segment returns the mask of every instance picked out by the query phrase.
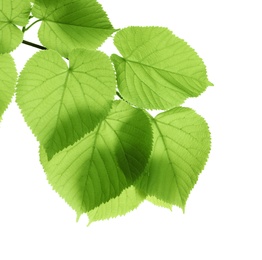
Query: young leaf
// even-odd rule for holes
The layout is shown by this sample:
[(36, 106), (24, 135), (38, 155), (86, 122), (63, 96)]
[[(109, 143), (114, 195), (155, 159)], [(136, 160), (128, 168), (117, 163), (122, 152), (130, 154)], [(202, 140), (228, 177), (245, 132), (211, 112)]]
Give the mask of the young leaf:
[(203, 62), (192, 48), (188, 46), (185, 42), (174, 35), (167, 28), (155, 27), (129, 27), (118, 32), (115, 37), (114, 41), (117, 48), (123, 56), (123, 58), (113, 54), (111, 58), (115, 65), (117, 73), (117, 78), (121, 95), (129, 102), (141, 108), (154, 109), (168, 109), (181, 104), (187, 97), (196, 97), (205, 90), (207, 86), (211, 84), (208, 80), (206, 74), (206, 68)]
[(1, 0), (0, 5), (0, 53), (8, 53), (12, 51), (22, 42), (23, 38), (23, 34), (21, 30), (16, 26), (24, 26), (28, 23), (29, 15), (31, 8), (30, 2), (26, 0), (20, 1), (22, 0)]
[(82, 213), (86, 213), (102, 204), (119, 195), (123, 190), (131, 185), (142, 173), (148, 161), (151, 152), (152, 140), (152, 129), (148, 118), (142, 110), (133, 108), (123, 101), (114, 101), (112, 109), (106, 119), (100, 123), (96, 129), (71, 146), (58, 153), (48, 162), (43, 148), (40, 153), (41, 160), (49, 182), (53, 187), (77, 213), (79, 217)]
[(210, 149), (210, 135), (208, 127), (204, 119), (197, 114), (192, 109), (186, 108), (178, 107), (160, 114), (154, 119), (152, 119), (153, 124), (154, 138), (155, 141), (151, 158), (145, 171), (139, 181), (137, 187), (148, 194), (153, 196), (167, 203), (176, 205), (184, 209), (188, 197), (190, 192), (197, 180), (199, 174), (203, 169), (207, 159)]
[(95, 0), (36, 0), (32, 12), (35, 17), (39, 18), (42, 22), (39, 32), (39, 38), (42, 44), (48, 48), (56, 50), (66, 57), (68, 57), (68, 53), (73, 49), (79, 47), (91, 49), (95, 49), (101, 45), (107, 37), (108, 37), (115, 31), (101, 5)]
[(122, 216), (135, 209), (143, 202), (146, 197), (147, 196), (143, 193), (137, 190), (134, 186), (130, 186), (130, 187), (122, 191), (122, 193), (117, 197), (112, 199), (107, 202), (102, 204), (94, 209), (88, 212), (87, 214), (89, 218), (89, 225), (94, 222), (97, 221), (104, 220), (117, 217), (118, 216)]
[(79, 139), (86, 133), (94, 129), (99, 122), (104, 119), (110, 110), (114, 95), (116, 86), (114, 70), (109, 58), (104, 54), (100, 52), (81, 49), (76, 49), (71, 52), (69, 56), (69, 67), (58, 53), (51, 50), (38, 52), (28, 61), (20, 75), (17, 87), (17, 102), (22, 111), (25, 120), (46, 150), (49, 159), (56, 153)]
[(17, 78), (17, 74), (14, 61), (11, 56), (10, 54), (0, 54), (0, 121), (2, 116), (2, 115), (6, 109), (11, 100), (13, 96), (15, 91), (15, 87)]

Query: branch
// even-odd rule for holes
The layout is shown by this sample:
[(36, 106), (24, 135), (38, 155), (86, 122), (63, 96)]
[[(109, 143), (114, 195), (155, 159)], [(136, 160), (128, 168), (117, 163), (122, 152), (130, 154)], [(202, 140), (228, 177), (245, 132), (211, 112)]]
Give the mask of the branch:
[(43, 46), (37, 44), (24, 40), (23, 39), (22, 43), (30, 46), (33, 47), (43, 50), (46, 50), (47, 48)]

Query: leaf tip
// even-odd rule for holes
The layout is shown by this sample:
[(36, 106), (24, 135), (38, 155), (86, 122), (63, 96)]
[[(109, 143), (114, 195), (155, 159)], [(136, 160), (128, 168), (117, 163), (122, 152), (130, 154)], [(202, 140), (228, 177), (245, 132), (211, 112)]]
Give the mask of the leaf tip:
[(76, 215), (77, 213), (76, 218), (76, 222), (78, 223), (81, 216), (81, 213), (78, 213), (77, 211)]
[(94, 222), (90, 217), (86, 226), (88, 227), (92, 226), (90, 225)]
[(208, 86), (214, 87), (213, 86), (215, 85), (211, 82), (209, 81), (207, 82)]

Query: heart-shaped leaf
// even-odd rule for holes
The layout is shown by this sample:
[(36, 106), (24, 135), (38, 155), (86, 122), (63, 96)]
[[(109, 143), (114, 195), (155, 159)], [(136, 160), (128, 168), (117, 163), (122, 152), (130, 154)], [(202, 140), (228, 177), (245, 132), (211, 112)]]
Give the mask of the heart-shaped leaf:
[(56, 153), (79, 139), (86, 133), (94, 129), (99, 122), (105, 118), (111, 107), (115, 93), (116, 84), (114, 71), (109, 58), (104, 54), (100, 52), (81, 49), (76, 49), (69, 54), (69, 67), (58, 53), (51, 50), (38, 52), (28, 61), (20, 75), (17, 87), (17, 102), (22, 111), (25, 120), (47, 152), (49, 160)]
[(192, 48), (166, 28), (158, 27), (129, 27), (118, 32), (114, 39), (115, 45), (123, 56), (123, 58), (113, 54), (111, 58), (115, 65), (117, 73), (117, 79), (121, 95), (129, 102), (141, 108), (154, 109), (168, 109), (181, 104), (187, 97), (196, 97), (205, 90), (207, 86), (212, 85), (207, 79), (206, 68), (202, 60)]
[(142, 110), (133, 108), (123, 101), (115, 101), (111, 110), (107, 118), (98, 125), (94, 131), (86, 135), (80, 140), (71, 146), (58, 153), (48, 162), (44, 149), (40, 150), (41, 161), (47, 175), (48, 181), (53, 187), (77, 213), (79, 217), (82, 213), (86, 213), (115, 197), (120, 195), (122, 191), (134, 183), (141, 175), (147, 163), (150, 156), (152, 145), (152, 129), (148, 117)]
[(176, 205), (184, 209), (188, 197), (191, 190), (194, 186), (198, 178), (199, 173), (203, 170), (205, 164), (210, 150), (210, 135), (208, 127), (204, 119), (197, 114), (192, 109), (186, 108), (178, 107), (169, 111), (161, 113), (154, 120), (152, 117), (152, 123), (154, 134), (154, 145), (151, 158), (146, 169), (138, 183), (137, 187), (144, 192), (170, 204)]
[(35, 17), (39, 18), (42, 22), (38, 35), (41, 43), (49, 49), (52, 49), (57, 51), (64, 56), (68, 58), (68, 53), (75, 48), (80, 48), (95, 49), (101, 45), (105, 40), (108, 37), (115, 31), (101, 5), (95, 0), (36, 0), (32, 12)]

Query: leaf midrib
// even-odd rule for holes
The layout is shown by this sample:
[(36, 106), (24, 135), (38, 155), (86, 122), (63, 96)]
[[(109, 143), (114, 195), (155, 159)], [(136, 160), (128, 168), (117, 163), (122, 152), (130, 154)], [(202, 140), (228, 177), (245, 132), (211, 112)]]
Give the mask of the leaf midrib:
[(69, 26), (79, 27), (88, 29), (93, 30), (106, 30), (110, 31), (109, 30), (114, 32), (117, 30), (113, 28), (114, 27), (108, 28), (95, 27), (87, 26), (77, 25), (65, 23), (51, 20), (44, 19), (46, 20), (42, 20), (42, 22), (46, 22), (46, 23), (50, 22), (51, 23), (64, 25)]
[(68, 71), (63, 73), (67, 73), (64, 85), (63, 90), (62, 97), (61, 95), (61, 100), (59, 106), (57, 115), (56, 120), (56, 121), (52, 137), (54, 137), (54, 135), (57, 129), (58, 129), (57, 124), (58, 126), (58, 120), (60, 117), (61, 110), (65, 94), (67, 88), (67, 84), (70, 73)]
[(99, 133), (102, 123), (100, 123), (97, 128), (96, 132), (93, 134), (95, 135), (94, 139), (91, 153), (91, 157), (89, 161), (90, 162), (88, 168), (88, 170), (86, 172), (86, 178), (84, 182), (84, 186), (85, 188), (83, 193), (82, 200), (81, 204), (80, 211), (82, 211), (80, 214), (82, 214), (85, 194), (86, 194), (86, 188), (89, 177), (90, 169), (93, 162), (94, 153), (96, 148), (96, 145), (98, 137), (101, 134)]
[[(165, 147), (166, 148), (167, 148), (166, 142), (164, 138), (164, 136), (157, 123), (154, 118), (152, 121), (155, 125), (157, 130), (159, 133), (161, 137), (161, 139)], [(177, 189), (178, 191), (181, 204), (182, 205), (183, 205), (181, 193), (175, 174), (173, 174), (174, 179), (176, 183)], [(166, 149), (166, 153), (169, 161), (169, 162), (173, 161), (170, 159), (169, 151), (170, 150)], [(171, 166), (174, 172), (175, 172), (175, 168), (174, 170), (173, 165), (172, 163)]]
[(203, 82), (198, 79), (191, 76), (179, 73), (174, 71), (170, 71), (165, 69), (163, 69), (149, 65), (142, 62), (132, 60), (124, 58), (123, 58), (128, 64), (128, 62), (138, 64), (142, 66), (148, 67), (152, 69), (165, 72), (173, 74), (187, 78), (198, 81), (200, 84), (203, 83)]

